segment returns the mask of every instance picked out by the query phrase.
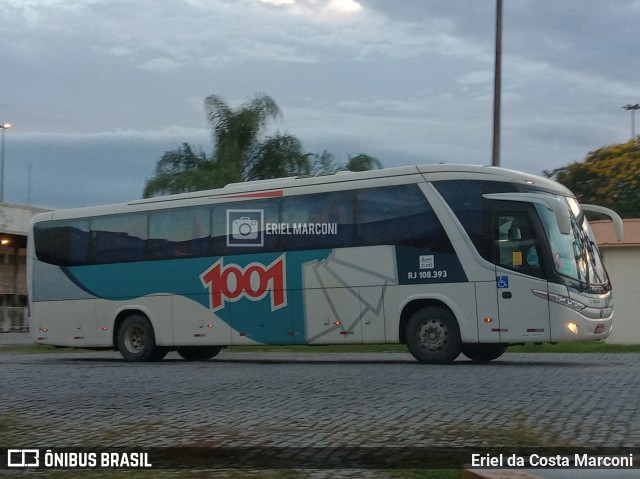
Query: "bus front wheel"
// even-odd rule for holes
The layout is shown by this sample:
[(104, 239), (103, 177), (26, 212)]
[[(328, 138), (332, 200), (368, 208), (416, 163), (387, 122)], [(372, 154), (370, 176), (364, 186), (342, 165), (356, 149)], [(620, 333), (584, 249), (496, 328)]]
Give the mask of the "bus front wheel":
[(462, 349), (462, 353), (470, 359), (477, 362), (488, 362), (497, 359), (505, 353), (508, 345), (500, 343), (492, 343), (490, 344), (463, 344)]
[(178, 354), (186, 360), (191, 361), (205, 361), (211, 359), (219, 354), (222, 349), (222, 346), (192, 346), (190, 347), (181, 347), (177, 349)]
[(420, 363), (433, 364), (441, 364), (450, 363), (458, 357), (461, 351), (461, 341), (458, 323), (452, 313), (447, 309), (436, 306), (420, 308), (409, 318), (406, 328), (406, 341), (410, 352)]
[(117, 348), (125, 360), (129, 362), (140, 362), (161, 360), (168, 352), (168, 348), (162, 348), (157, 346), (155, 340), (155, 336), (152, 325), (146, 317), (140, 314), (134, 314), (124, 319), (119, 328), (117, 335)]

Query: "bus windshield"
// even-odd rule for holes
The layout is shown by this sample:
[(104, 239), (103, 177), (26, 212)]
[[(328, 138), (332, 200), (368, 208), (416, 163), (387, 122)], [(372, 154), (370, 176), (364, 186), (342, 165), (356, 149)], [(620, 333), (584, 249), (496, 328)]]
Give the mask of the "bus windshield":
[(555, 269), (560, 274), (579, 282), (583, 289), (607, 285), (608, 281), (607, 273), (602, 263), (592, 230), (585, 216), (580, 210), (578, 202), (573, 198), (567, 198), (559, 197), (566, 203), (570, 213), (571, 229), (570, 234), (561, 234), (553, 212), (544, 206), (537, 203), (536, 208), (542, 220), (553, 256)]

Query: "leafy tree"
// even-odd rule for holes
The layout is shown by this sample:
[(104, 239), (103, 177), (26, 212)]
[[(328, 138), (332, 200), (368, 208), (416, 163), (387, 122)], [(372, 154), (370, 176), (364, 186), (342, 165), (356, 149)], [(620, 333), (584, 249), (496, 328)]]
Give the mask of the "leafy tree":
[(640, 155), (639, 138), (626, 143), (610, 145), (589, 153), (583, 162), (575, 162), (567, 166), (550, 171), (543, 172), (548, 176), (562, 183), (575, 193), (580, 202), (602, 205), (611, 208), (623, 217), (640, 217)]

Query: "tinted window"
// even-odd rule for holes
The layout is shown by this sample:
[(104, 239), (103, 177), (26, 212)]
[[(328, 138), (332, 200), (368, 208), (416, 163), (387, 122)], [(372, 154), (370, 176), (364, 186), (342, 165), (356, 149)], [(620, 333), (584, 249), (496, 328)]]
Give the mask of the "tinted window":
[(495, 242), (497, 250), (496, 254), (497, 262), (500, 266), (533, 276), (542, 277), (540, 242), (528, 209), (517, 211), (500, 211), (496, 213), (496, 225), (497, 237)]
[(90, 261), (96, 263), (107, 263), (145, 260), (147, 231), (147, 215), (142, 213), (131, 214), (99, 217), (91, 219), (91, 246)]
[(281, 240), (281, 247), (286, 250), (313, 249), (347, 247), (353, 244), (353, 192), (347, 191), (288, 197), (283, 199), (280, 234)]
[(86, 220), (71, 220), (69, 221), (45, 222), (34, 225), (34, 238), (36, 255), (41, 261), (66, 266), (83, 264), (87, 261), (89, 248), (89, 222)]
[(433, 184), (453, 211), (464, 228), (481, 256), (494, 263), (494, 250), (493, 246), (494, 232), (492, 213), (487, 200), (483, 198), (482, 194), (509, 192), (517, 191), (515, 186), (508, 183), (470, 180), (436, 181)]
[(209, 248), (211, 215), (208, 208), (201, 207), (197, 208), (178, 209), (153, 212), (149, 213), (149, 226), (148, 255), (149, 259), (164, 259), (203, 256), (207, 254)]
[(424, 195), (416, 184), (381, 188), (358, 190), (356, 194), (357, 201), (356, 208), (357, 212), (358, 244), (363, 245), (403, 245), (427, 248), (438, 251), (452, 251), (450, 243), (438, 219)]

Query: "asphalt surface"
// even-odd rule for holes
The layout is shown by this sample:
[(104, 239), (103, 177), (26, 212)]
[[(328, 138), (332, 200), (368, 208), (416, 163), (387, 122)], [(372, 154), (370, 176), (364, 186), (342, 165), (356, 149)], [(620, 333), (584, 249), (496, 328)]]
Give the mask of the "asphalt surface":
[[(198, 363), (184, 362), (173, 352), (161, 363), (126, 364), (116, 352), (22, 353), (0, 346), (0, 418), (4, 418), (0, 445), (49, 448), (70, 447), (235, 447), (298, 448), (373, 447), (387, 453), (393, 447), (463, 447), (471, 453), (484, 447), (545, 446), (551, 448), (640, 448), (640, 419), (638, 395), (640, 380), (640, 354), (506, 354), (496, 362), (484, 366), (460, 359), (450, 366), (421, 366), (407, 353), (246, 353), (223, 351), (215, 360)], [(640, 477), (640, 471), (534, 470), (530, 472), (544, 478)], [(309, 477), (389, 477), (380, 471), (348, 470), (324, 476), (316, 470)], [(28, 334), (0, 334), (0, 345), (30, 343)]]

